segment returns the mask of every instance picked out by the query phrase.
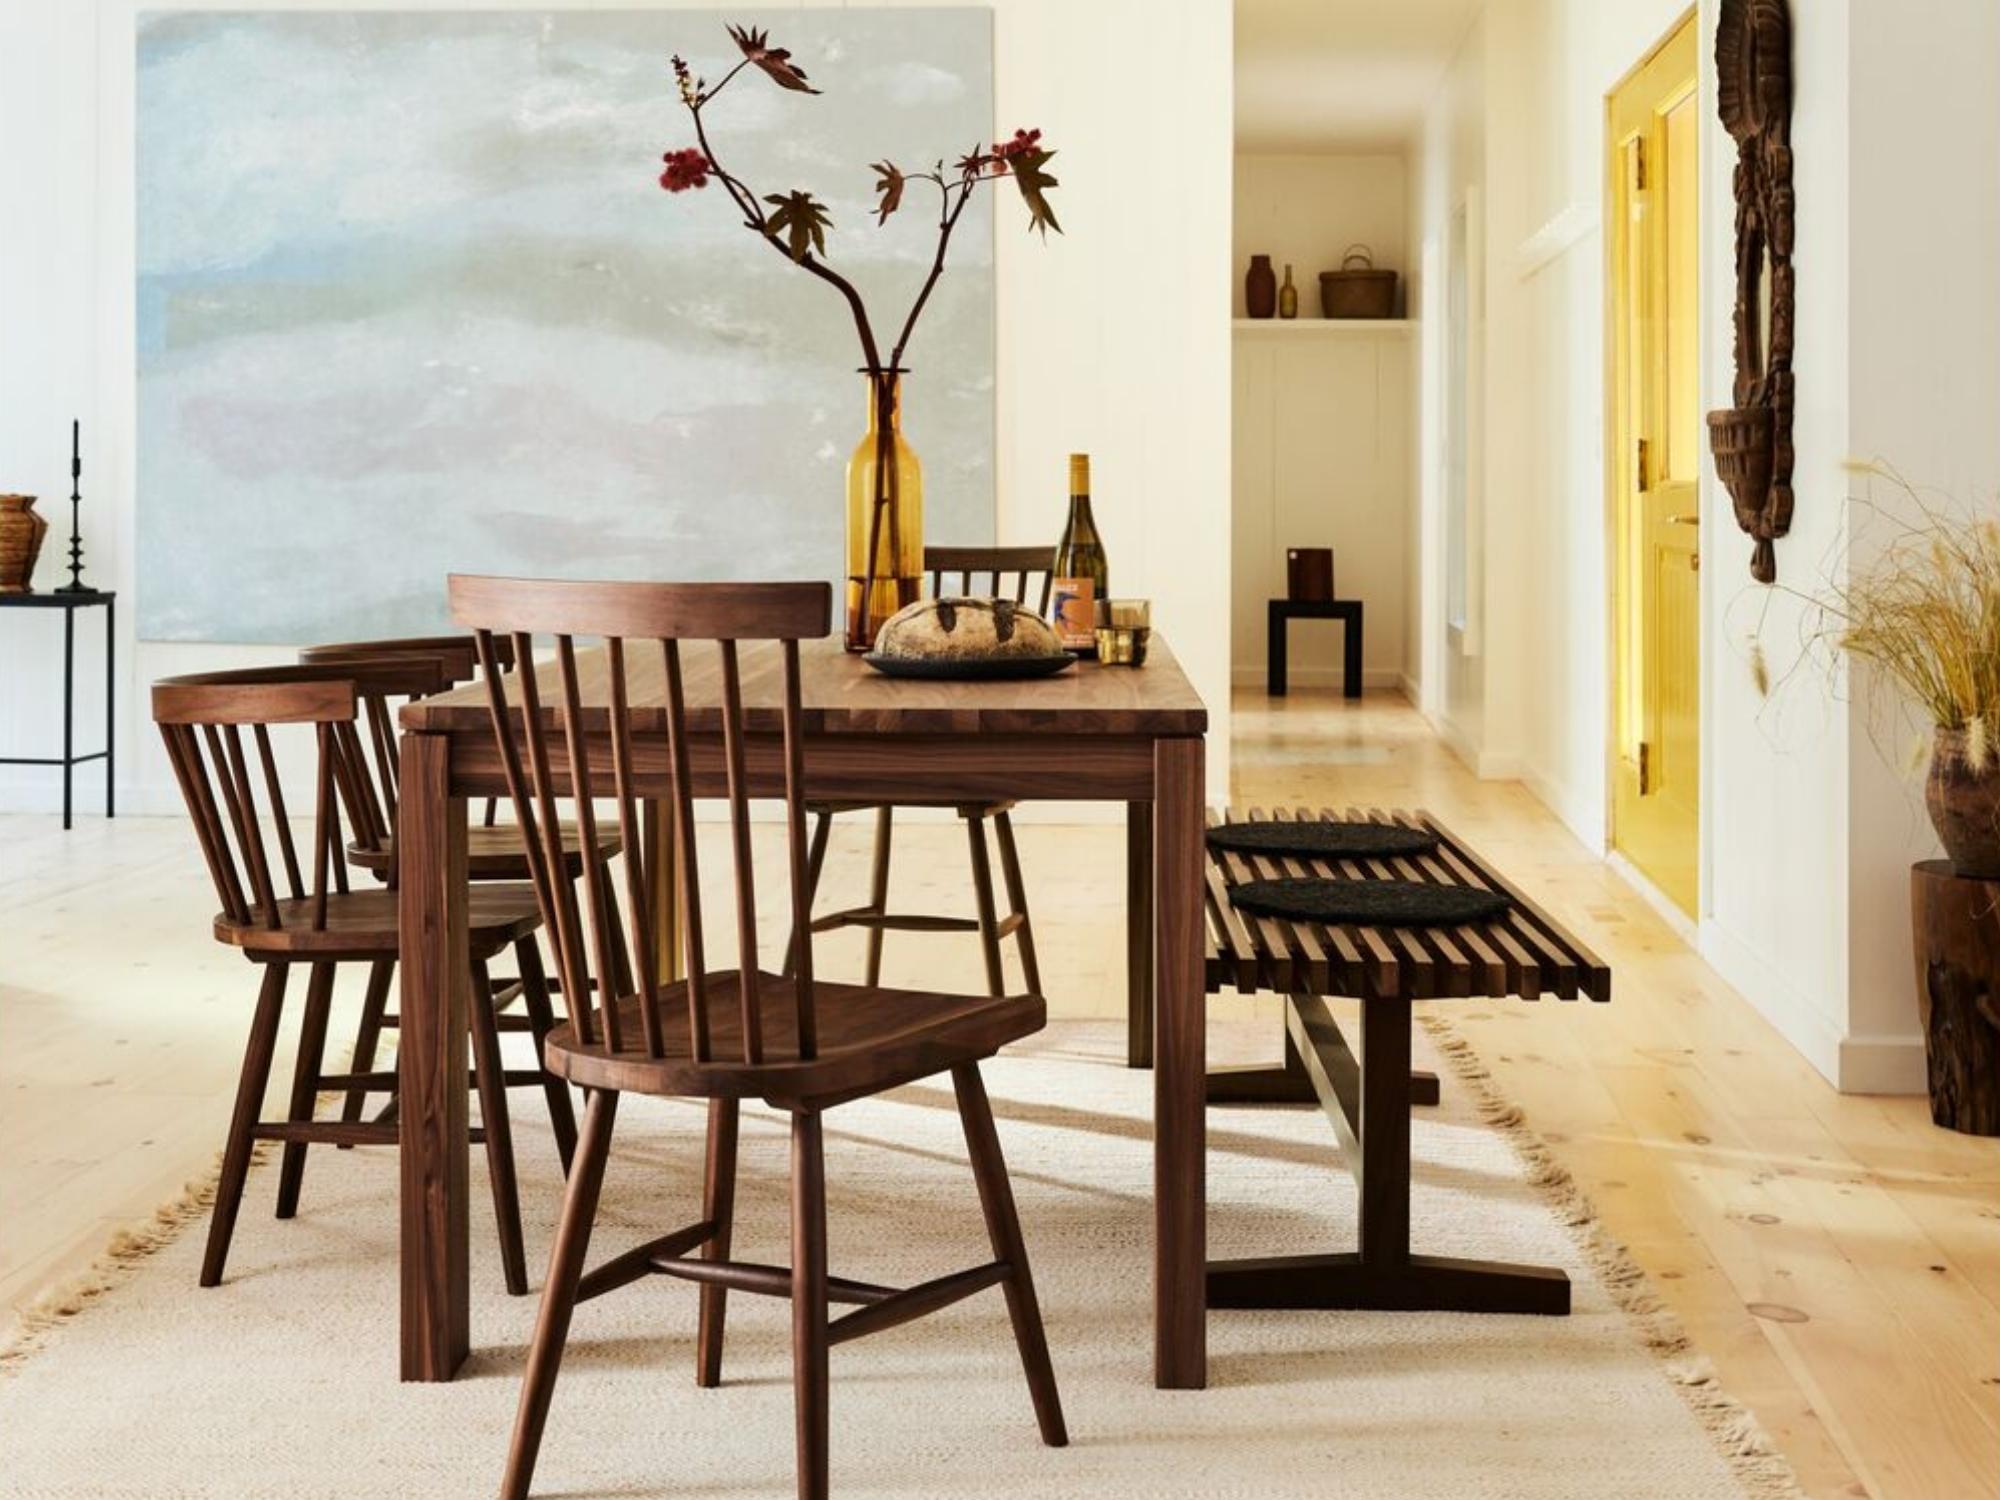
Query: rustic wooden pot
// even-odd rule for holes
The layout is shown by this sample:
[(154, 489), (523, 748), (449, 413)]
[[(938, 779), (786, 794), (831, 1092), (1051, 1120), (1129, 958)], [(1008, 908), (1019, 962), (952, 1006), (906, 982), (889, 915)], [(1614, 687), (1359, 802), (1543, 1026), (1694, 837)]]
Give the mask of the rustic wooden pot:
[(1252, 255), (1245, 283), (1245, 303), (1247, 317), (1254, 319), (1268, 319), (1274, 316), (1277, 303), (1277, 283), (1270, 256), (1262, 254)]
[(2000, 1137), (2000, 882), (1959, 877), (1943, 860), (1918, 863), (1912, 870), (1912, 907), (1915, 969), (1921, 1024), (1925, 1039), (1928, 1089), (1933, 1123), (1964, 1133)]
[(1938, 728), (1925, 793), (1926, 807), (1955, 874), (1969, 879), (2000, 880), (2000, 763), (1990, 751), (1985, 766), (1975, 769), (1967, 758), (1965, 730)]
[(29, 591), (36, 561), (47, 531), (47, 522), (33, 510), (34, 496), (19, 494), (0, 494), (0, 593), (21, 593)]

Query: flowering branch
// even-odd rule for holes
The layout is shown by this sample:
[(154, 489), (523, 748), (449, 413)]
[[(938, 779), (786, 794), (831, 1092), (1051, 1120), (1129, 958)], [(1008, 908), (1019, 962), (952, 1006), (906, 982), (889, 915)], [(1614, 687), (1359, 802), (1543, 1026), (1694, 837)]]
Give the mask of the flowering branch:
[(937, 244), (931, 266), (902, 324), (885, 366), (863, 299), (850, 281), (827, 263), (826, 233), (834, 226), (826, 205), (804, 190), (760, 195), (723, 167), (706, 132), (703, 111), (746, 68), (754, 67), (787, 91), (818, 94), (786, 49), (771, 46), (764, 30), (731, 25), (727, 31), (744, 56), (712, 89), (678, 55), (671, 59), (680, 97), (691, 118), (697, 145), (664, 152), (659, 186), (672, 194), (705, 187), (710, 178), (720, 181), (749, 228), (779, 252), (840, 292), (852, 315), (868, 372), (877, 378), (902, 368), (902, 360), (921, 314), (944, 270), (953, 231), (978, 184), (1012, 176), (1028, 209), (1032, 231), (1062, 230), (1045, 194), (1057, 181), (1043, 169), (1055, 153), (1041, 148), (1039, 130), (1018, 130), (1011, 140), (961, 157), (950, 177), (941, 161), (932, 172), (906, 175), (887, 160), (875, 164), (878, 226), (901, 207), (906, 183), (913, 179), (934, 182), (940, 193)]

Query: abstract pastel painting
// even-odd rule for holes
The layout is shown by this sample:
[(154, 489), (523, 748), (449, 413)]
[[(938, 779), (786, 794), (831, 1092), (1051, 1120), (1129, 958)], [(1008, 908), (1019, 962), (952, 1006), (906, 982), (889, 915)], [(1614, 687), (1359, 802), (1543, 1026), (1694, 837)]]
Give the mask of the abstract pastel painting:
[[(960, 8), (750, 11), (145, 13), (138, 32), (138, 609), (143, 639), (287, 644), (427, 632), (443, 626), (446, 572), (659, 579), (841, 577), (845, 461), (866, 426), (853, 323), (830, 289), (748, 234), (722, 192), (671, 200), (656, 186), (661, 151), (687, 143), (667, 59), (677, 51), (712, 78), (738, 60), (725, 21), (774, 26), (824, 95), (736, 89), (715, 107), (728, 118), (732, 171), (764, 193), (809, 187), (832, 208), (828, 253), (862, 289), (878, 322), (897, 323), (925, 273), (936, 230), (922, 213), (874, 223), (872, 160), (948, 158), (994, 137), (990, 12)], [(904, 429), (925, 464), (926, 537), (959, 545), (993, 540), (994, 306), (990, 198), (971, 206), (908, 359)]]

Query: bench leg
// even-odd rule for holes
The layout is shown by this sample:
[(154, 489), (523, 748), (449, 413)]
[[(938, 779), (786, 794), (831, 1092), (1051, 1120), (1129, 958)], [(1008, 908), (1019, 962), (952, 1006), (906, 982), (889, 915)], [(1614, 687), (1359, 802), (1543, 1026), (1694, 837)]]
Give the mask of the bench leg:
[[(1284, 1039), (1284, 1062), (1278, 1067), (1252, 1066), (1213, 1069), (1206, 1075), (1206, 1097), (1208, 1105), (1279, 1104), (1317, 1104), (1318, 1098), (1288, 1029)], [(1437, 1074), (1427, 1070), (1410, 1070), (1410, 1097), (1412, 1106), (1437, 1106), (1442, 1092)]]
[(1407, 1001), (1371, 998), (1363, 1003), (1360, 1031), (1358, 1149), (1350, 1154), (1360, 1193), (1358, 1252), (1210, 1262), (1207, 1271), (1208, 1306), (1219, 1308), (1434, 1310), (1567, 1315), (1570, 1304), (1570, 1281), (1560, 1269), (1413, 1255), (1409, 1248), (1410, 1112), (1415, 1091), (1410, 1067), (1412, 1018)]

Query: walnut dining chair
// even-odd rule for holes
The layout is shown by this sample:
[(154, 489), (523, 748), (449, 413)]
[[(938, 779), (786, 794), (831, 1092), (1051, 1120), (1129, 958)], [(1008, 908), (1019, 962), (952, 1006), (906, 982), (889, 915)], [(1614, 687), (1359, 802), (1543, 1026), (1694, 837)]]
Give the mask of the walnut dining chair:
[[(360, 787), (365, 773), (355, 717), (366, 695), (427, 695), (441, 686), (434, 662), (353, 662), (226, 671), (163, 679), (153, 687), (153, 711), (222, 908), (212, 922), (214, 939), (239, 950), (263, 972), (228, 1132), (200, 1278), (205, 1288), (221, 1282), (254, 1143), (282, 1141), (276, 1216), (287, 1220), (297, 1212), (309, 1144), (397, 1144), (397, 1126), (390, 1122), (315, 1119), (315, 1101), (322, 1090), (396, 1090), (394, 1072), (325, 1072), (324, 1052), (336, 972), (343, 965), (368, 965), (367, 1003), (379, 1006), (399, 951), (397, 894), (392, 887), (351, 888), (342, 849), (342, 815), (357, 826), (372, 816)], [(533, 890), (525, 885), (489, 884), (474, 888), (470, 905), (474, 1078), (495, 1205), (506, 1284), (511, 1294), (526, 1294), (527, 1278), (506, 1094), (509, 1084), (542, 1083), (541, 1070), (509, 1076), (502, 1067), (487, 962), (508, 945), (530, 940), (541, 921)], [(284, 795), (273, 731), (312, 730), (314, 804), (307, 884)], [(291, 969), (306, 966), (309, 977), (287, 1114), (278, 1122), (261, 1119)], [(263, 804), (243, 740), (247, 729), (261, 773)]]
[[(554, 1241), (500, 1493), (512, 1500), (528, 1495), (574, 1305), (658, 1272), (700, 1285), (696, 1376), (702, 1386), (720, 1383), (726, 1298), (729, 1289), (791, 1298), (798, 1495), (823, 1500), (829, 1485), (828, 1347), (892, 1327), (995, 1285), (1003, 1288), (1043, 1441), (1061, 1446), (1067, 1435), (1003, 1158), (978, 1063), (1045, 1024), (1040, 996), (963, 996), (824, 982), (815, 975), (809, 934), (796, 944), (789, 975), (761, 972), (749, 815), (750, 765), (782, 769), (792, 929), (806, 929), (805, 750), (798, 644), (826, 634), (832, 594), (826, 583), (598, 584), (454, 576), (449, 585), (453, 619), (477, 633), (503, 775), (524, 830), (573, 1013), (548, 1042), (548, 1066), (587, 1090), (586, 1114)], [(829, 1275), (821, 1114), (829, 1107), (949, 1070), (994, 1258), (985, 1264), (901, 1290)], [(619, 1252), (586, 1273), (583, 1268), (621, 1096), (627, 1092), (709, 1100), (705, 1195), (697, 1221)], [(654, 911), (653, 869), (634, 839), (642, 774), (669, 797), (677, 862), (685, 883), (681, 940), (686, 979), (662, 983), (648, 925), (632, 923), (634, 990), (585, 980), (617, 973), (606, 913), (614, 895), (587, 865), (578, 904), (557, 872), (551, 829), (559, 796), (570, 794), (587, 840), (597, 794), (613, 796), (628, 854), (622, 866), (634, 910)], [(759, 1099), (791, 1116), (792, 1265), (787, 1269), (731, 1259), (739, 1104)], [(709, 968), (700, 893), (692, 766), (722, 778), (733, 858), (736, 955), (732, 967)], [(491, 670), (496, 643), (509, 635), (520, 658), (533, 632), (556, 636), (556, 668), (544, 678)], [(744, 642), (778, 692), (776, 702), (744, 703)], [(632, 708), (628, 672), (660, 687), (664, 707)], [(695, 674), (719, 696), (713, 705), (690, 710), (687, 685)], [(602, 639), (604, 651), (580, 661), (576, 637)], [(829, 1303), (858, 1308), (829, 1321)]]
[[(971, 931), (979, 934), (989, 994), (1000, 996), (1006, 992), (1002, 939), (1013, 938), (1027, 992), (1042, 993), (1030, 913), (1011, 820), (1012, 801), (953, 803), (967, 833), (976, 916), (891, 912), (887, 902), (896, 804), (815, 800), (807, 805), (815, 823), (808, 859), (808, 901), (816, 899), (834, 816), (873, 810), (875, 821), (869, 894), (865, 903), (832, 912), (811, 921), (815, 934), (855, 926), (867, 931), (864, 982), (872, 987), (880, 982), (884, 936), (887, 931), (938, 932)], [(1046, 615), (1052, 582), (1052, 550), (1044, 546), (1023, 547), (926, 547), (923, 564), (933, 598), (957, 595), (1009, 598)], [(1009, 910), (998, 914), (987, 833), (991, 823)]]

